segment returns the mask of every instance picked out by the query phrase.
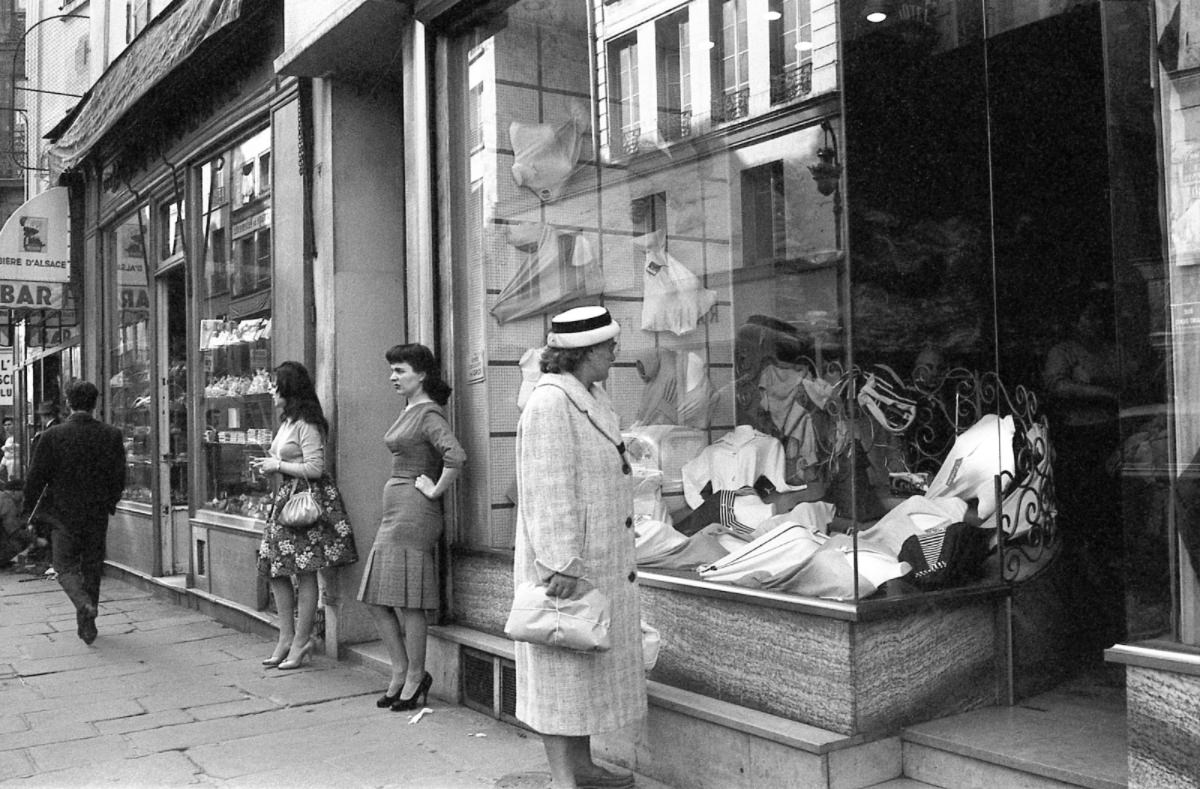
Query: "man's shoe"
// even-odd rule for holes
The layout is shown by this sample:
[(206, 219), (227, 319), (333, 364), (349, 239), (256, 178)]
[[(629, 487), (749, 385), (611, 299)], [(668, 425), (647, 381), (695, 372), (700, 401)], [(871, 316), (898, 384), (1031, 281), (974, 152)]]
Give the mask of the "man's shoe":
[(97, 615), (97, 610), (95, 606), (88, 604), (77, 610), (77, 636), (87, 644), (91, 645), (99, 634), (95, 624), (95, 620)]

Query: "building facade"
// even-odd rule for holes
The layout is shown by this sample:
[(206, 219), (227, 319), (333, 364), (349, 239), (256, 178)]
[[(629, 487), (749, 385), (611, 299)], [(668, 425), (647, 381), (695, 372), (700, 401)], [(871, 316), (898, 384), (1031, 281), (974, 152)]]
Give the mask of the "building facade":
[[(70, 190), (72, 299), (63, 309), (25, 312), (17, 323), (23, 401), (31, 407), (71, 374), (103, 381), (105, 416), (126, 432), (130, 486), (110, 532), (110, 566), (256, 628), (272, 626), (272, 604), (254, 566), (268, 486), (248, 469), (277, 426), (268, 391), (272, 367), (293, 358), (313, 369), (332, 427), (333, 462), (361, 551), (374, 539), (389, 462), (380, 437), (397, 413), (382, 352), (401, 340), (436, 348), (454, 387), (453, 424), (471, 459), (449, 507), (441, 557), (446, 595), (433, 645), (442, 693), (508, 716), (514, 709), (511, 650), (504, 638), (516, 522), (514, 443), (521, 402), (551, 315), (575, 303), (604, 302), (624, 328), (608, 388), (618, 409), (638, 488), (628, 536), (638, 544), (643, 617), (662, 634), (646, 724), (603, 738), (607, 756), (671, 783), (696, 782), (699, 765), (734, 787), (810, 777), (803, 785), (844, 785), (847, 763), (865, 783), (899, 776), (901, 727), (976, 707), (1011, 703), (1111, 661), (1129, 664), (1130, 784), (1155, 787), (1186, 779), (1199, 732), (1179, 710), (1196, 703), (1197, 604), (1192, 325), (1189, 3), (788, 0), (522, 0), (515, 2), (194, 0), (121, 6), (89, 0), (88, 92), (64, 118), (47, 118), (49, 180)], [(324, 646), (331, 655), (375, 637), (354, 594), (361, 568), (323, 578)], [(30, 339), (73, 312), (88, 329), (41, 352)], [(746, 555), (783, 534), (805, 538), (760, 567)], [(720, 457), (756, 447), (752, 473), (729, 474)], [(714, 762), (708, 744), (717, 736), (739, 755)], [(1143, 735), (1168, 725), (1178, 742)]]

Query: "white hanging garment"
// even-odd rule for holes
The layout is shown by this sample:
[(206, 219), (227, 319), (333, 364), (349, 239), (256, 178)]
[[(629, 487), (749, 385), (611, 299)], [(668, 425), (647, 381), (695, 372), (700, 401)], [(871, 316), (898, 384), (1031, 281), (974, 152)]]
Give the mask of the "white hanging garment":
[(642, 328), (648, 331), (669, 331), (679, 336), (695, 330), (698, 323), (716, 304), (717, 292), (703, 287), (700, 278), (685, 265), (665, 252), (665, 231), (658, 230), (633, 239), (632, 243), (645, 253)]
[(601, 295), (605, 288), (603, 269), (590, 240), (582, 234), (562, 232), (544, 224), (530, 223), (509, 228), (508, 243), (527, 254), (517, 271), (499, 295), (490, 312), (502, 323), (535, 315), (558, 311), (564, 305), (584, 297)]
[(679, 379), (683, 381), (683, 388), (678, 401), (678, 410), (679, 424), (700, 429), (707, 428), (710, 422), (717, 394), (708, 376), (707, 365), (701, 355), (694, 351), (688, 351), (677, 361), (682, 370)]
[(579, 121), (573, 118), (558, 124), (513, 122), (508, 128), (515, 160), (512, 166), (513, 177), (517, 185), (530, 189), (545, 203), (558, 198), (575, 170), (582, 147), (582, 134), (586, 127), (581, 127)]

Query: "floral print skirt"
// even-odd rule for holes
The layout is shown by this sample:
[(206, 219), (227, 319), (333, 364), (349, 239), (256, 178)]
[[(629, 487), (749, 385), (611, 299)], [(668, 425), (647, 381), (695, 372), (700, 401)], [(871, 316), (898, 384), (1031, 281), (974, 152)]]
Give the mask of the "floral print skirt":
[(275, 494), (267, 523), (258, 551), (258, 570), (260, 575), (271, 577), (283, 577), (330, 567), (344, 566), (358, 562), (358, 557), (354, 537), (340, 492), (330, 476), (326, 475), (317, 480), (310, 480), (310, 487), (322, 510), (323, 516), (311, 526), (300, 528), (286, 527), (277, 523), (276, 514), (292, 493), (292, 484), (283, 484)]

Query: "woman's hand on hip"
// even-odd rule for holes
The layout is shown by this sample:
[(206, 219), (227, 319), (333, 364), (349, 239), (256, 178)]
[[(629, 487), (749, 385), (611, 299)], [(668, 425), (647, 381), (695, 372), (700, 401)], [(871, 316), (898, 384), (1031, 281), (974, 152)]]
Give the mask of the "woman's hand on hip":
[(547, 593), (550, 597), (563, 598), (570, 598), (574, 596), (578, 585), (578, 578), (555, 573), (549, 580), (547, 584)]
[(414, 487), (429, 499), (434, 499), (435, 484), (427, 475), (421, 474), (414, 481)]

